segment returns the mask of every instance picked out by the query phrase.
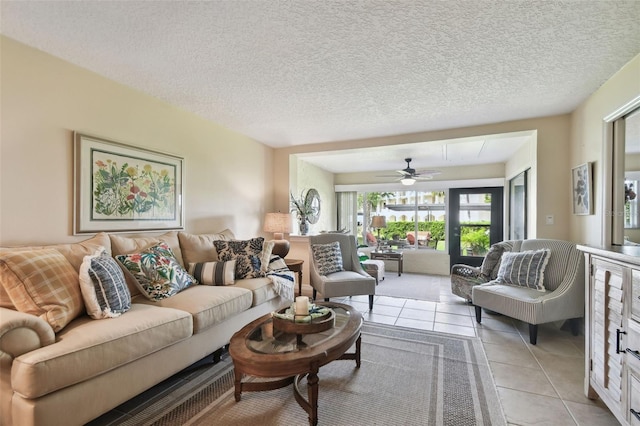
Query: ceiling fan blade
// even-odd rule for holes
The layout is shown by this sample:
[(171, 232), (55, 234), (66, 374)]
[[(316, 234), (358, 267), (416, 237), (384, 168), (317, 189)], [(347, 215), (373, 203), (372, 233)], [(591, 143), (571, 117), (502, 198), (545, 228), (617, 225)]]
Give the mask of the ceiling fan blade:
[(416, 175), (414, 176), (433, 176), (441, 174), (441, 172), (437, 170), (420, 170), (414, 174)]

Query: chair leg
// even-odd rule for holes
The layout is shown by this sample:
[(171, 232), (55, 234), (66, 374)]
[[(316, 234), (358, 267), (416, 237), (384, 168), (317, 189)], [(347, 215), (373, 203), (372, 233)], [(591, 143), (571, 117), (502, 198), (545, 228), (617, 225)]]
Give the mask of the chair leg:
[(374, 295), (369, 295), (369, 310), (372, 311), (373, 307), (373, 305)]
[(482, 312), (482, 308), (479, 306), (475, 306), (475, 310), (476, 318), (477, 323), (481, 323)]
[(529, 324), (529, 332), (530, 342), (532, 345), (536, 345), (537, 343), (537, 337), (538, 325), (536, 324)]
[(329, 302), (330, 299), (328, 298), (324, 298), (325, 303), (326, 302)]
[(578, 336), (579, 334), (580, 323), (579, 318), (573, 318), (569, 320), (571, 331), (573, 336)]
[(317, 292), (317, 291), (314, 287), (312, 294), (312, 300), (314, 301), (316, 300)]

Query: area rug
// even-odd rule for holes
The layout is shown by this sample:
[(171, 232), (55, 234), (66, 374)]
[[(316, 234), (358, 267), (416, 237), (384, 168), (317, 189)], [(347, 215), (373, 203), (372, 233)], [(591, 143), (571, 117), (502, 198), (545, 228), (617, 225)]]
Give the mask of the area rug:
[[(335, 361), (321, 368), (319, 374), (319, 425), (488, 425), (505, 425), (506, 423), (484, 351), (480, 339), (467, 337), (365, 322), (362, 333), (362, 368), (356, 369), (354, 361)], [(233, 365), (228, 356), (219, 364), (204, 369), (187, 383), (141, 411), (122, 425), (155, 425), (159, 426), (190, 425), (308, 425), (307, 413), (296, 403), (291, 386), (271, 391), (243, 392), (241, 402), (236, 402), (233, 395)]]
[(376, 295), (380, 295), (394, 297), (420, 300), (438, 302), (440, 293), (441, 283), (443, 279), (449, 280), (449, 277), (444, 277), (432, 275), (404, 273), (399, 277), (395, 271), (386, 271), (385, 279), (380, 281), (376, 288)]

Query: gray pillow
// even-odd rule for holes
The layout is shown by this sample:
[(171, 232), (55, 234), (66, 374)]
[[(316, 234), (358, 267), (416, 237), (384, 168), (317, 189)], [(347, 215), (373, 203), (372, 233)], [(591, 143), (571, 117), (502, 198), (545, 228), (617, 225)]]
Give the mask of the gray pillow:
[(495, 279), (498, 269), (497, 267), (505, 250), (503, 246), (499, 244), (493, 244), (486, 255), (481, 266), (481, 274), (486, 280), (490, 280)]
[(552, 251), (548, 249), (539, 249), (541, 250), (517, 252), (505, 252), (502, 256), (501, 262), (496, 281), (501, 284), (506, 284), (520, 286), (535, 289), (539, 291), (547, 291), (543, 285), (544, 277), (544, 272)]

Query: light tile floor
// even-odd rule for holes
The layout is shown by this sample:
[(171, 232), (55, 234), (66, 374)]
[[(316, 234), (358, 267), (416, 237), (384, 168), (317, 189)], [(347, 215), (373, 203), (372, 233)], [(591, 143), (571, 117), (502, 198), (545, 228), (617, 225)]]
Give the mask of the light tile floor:
[[(362, 313), (366, 321), (478, 337), (482, 341), (497, 388), (508, 425), (551, 425), (555, 426), (620, 425), (602, 402), (588, 400), (583, 393), (584, 373), (584, 336), (573, 337), (570, 332), (550, 325), (539, 326), (537, 345), (529, 345), (527, 324), (502, 316), (483, 313), (482, 324), (476, 324), (474, 308), (450, 292), (450, 278), (446, 276), (425, 276), (425, 285), (436, 285), (440, 287), (439, 303), (383, 296), (375, 296), (373, 312), (368, 310), (368, 296), (356, 296), (349, 298), (334, 298), (330, 300), (352, 305)], [(119, 424), (151, 400), (180, 384), (181, 376), (177, 375), (90, 423), (90, 426), (113, 426)], [(311, 286), (305, 285), (302, 293), (311, 297)]]
[[(451, 293), (449, 276), (424, 276), (430, 285), (440, 285), (440, 302), (431, 302), (382, 296), (375, 296), (373, 312), (368, 310), (368, 296), (357, 296), (330, 300), (352, 305), (362, 313), (366, 321), (478, 337), (482, 341), (498, 391), (506, 418), (509, 425), (597, 425), (597, 426), (620, 424), (601, 401), (592, 401), (584, 396), (584, 336), (574, 336), (567, 330), (562, 330), (552, 325), (539, 325), (537, 346), (529, 343), (528, 326), (522, 322), (498, 315), (489, 315), (483, 311), (482, 324), (476, 324), (474, 307)], [(312, 288), (308, 287), (302, 294), (310, 293)]]

